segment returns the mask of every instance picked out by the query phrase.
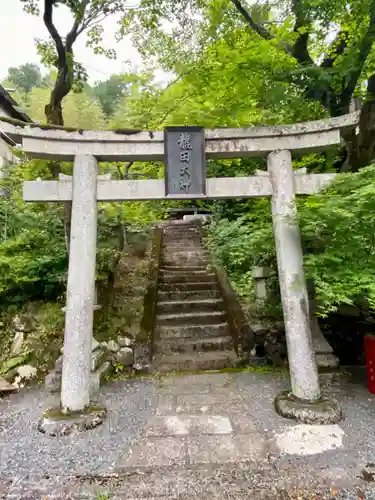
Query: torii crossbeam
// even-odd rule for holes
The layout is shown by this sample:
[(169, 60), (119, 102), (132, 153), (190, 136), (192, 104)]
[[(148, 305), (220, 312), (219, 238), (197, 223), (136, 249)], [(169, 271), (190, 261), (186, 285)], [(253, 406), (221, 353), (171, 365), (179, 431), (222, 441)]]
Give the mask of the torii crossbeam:
[[(58, 181), (32, 181), (24, 183), (24, 201), (66, 202), (72, 200), (72, 214), (64, 346), (61, 407), (73, 411), (82, 411), (90, 402), (89, 381), (94, 302), (97, 208), (97, 201), (129, 201), (140, 200), (240, 198), (265, 196), (272, 198), (272, 214), (277, 254), (277, 261), (289, 359), (292, 394), (299, 402), (319, 402), (321, 396), (316, 364), (311, 339), (307, 290), (303, 269), (303, 259), (299, 228), (296, 218), (295, 196), (313, 194), (325, 187), (333, 180), (335, 174), (308, 174), (304, 171), (293, 172), (291, 151), (305, 152), (323, 150), (341, 143), (340, 130), (355, 127), (358, 117), (357, 113), (338, 118), (278, 127), (255, 127), (244, 129), (218, 129), (205, 131), (204, 151), (207, 158), (233, 158), (255, 156), (267, 156), (267, 171), (250, 177), (208, 178), (201, 194), (182, 193), (169, 195), (163, 180), (139, 180), (117, 181), (97, 175), (97, 161), (162, 160), (164, 156), (164, 140), (162, 132), (130, 132), (45, 130), (29, 126), (23, 127), (0, 121), (0, 127), (11, 137), (22, 142), (22, 148), (29, 157), (74, 161), (73, 179), (67, 177)], [(339, 418), (340, 411), (333, 408), (330, 422)], [(289, 408), (283, 412), (289, 416)]]

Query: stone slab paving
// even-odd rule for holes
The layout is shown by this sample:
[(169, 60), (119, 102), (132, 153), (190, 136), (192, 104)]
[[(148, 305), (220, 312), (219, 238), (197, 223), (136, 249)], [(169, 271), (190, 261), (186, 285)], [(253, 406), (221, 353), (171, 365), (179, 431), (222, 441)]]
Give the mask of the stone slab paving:
[(326, 386), (326, 390), (339, 400), (345, 412), (345, 420), (338, 425), (322, 426), (300, 425), (279, 417), (273, 409), (274, 396), (288, 385), (287, 378), (283, 374), (253, 373), (243, 372), (177, 376), (113, 383), (102, 389), (102, 397), (110, 411), (110, 418), (103, 426), (82, 434), (58, 438), (49, 438), (38, 433), (35, 426), (37, 419), (47, 402), (45, 393), (38, 390), (30, 390), (10, 397), (0, 403), (0, 498), (9, 499), (66, 499), (171, 500), (204, 500), (251, 499), (260, 500), (375, 499), (375, 471), (365, 465), (375, 461), (375, 397), (369, 394), (362, 380), (337, 378)]

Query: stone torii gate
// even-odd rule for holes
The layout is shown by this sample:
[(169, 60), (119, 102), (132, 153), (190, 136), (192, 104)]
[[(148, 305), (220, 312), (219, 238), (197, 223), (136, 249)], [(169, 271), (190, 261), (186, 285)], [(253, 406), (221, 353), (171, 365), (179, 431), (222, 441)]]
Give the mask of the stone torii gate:
[(163, 132), (68, 131), (63, 129), (49, 130), (28, 126), (16, 126), (3, 121), (0, 126), (11, 138), (22, 141), (22, 148), (28, 157), (74, 162), (73, 178), (64, 177), (58, 181), (30, 181), (24, 183), (23, 199), (30, 202), (72, 202), (71, 236), (68, 275), (61, 398), (61, 410), (82, 413), (90, 404), (89, 382), (94, 303), (97, 217), (97, 201), (126, 201), (143, 200), (244, 198), (266, 196), (272, 198), (272, 216), (276, 244), (279, 279), (285, 325), (292, 393), (277, 396), (276, 408), (282, 415), (309, 422), (333, 422), (340, 418), (341, 412), (333, 402), (322, 400), (310, 330), (308, 297), (303, 268), (303, 259), (299, 228), (296, 218), (295, 196), (316, 193), (332, 181), (334, 174), (307, 174), (305, 170), (293, 172), (291, 152), (305, 153), (324, 150), (341, 142), (340, 130), (355, 127), (359, 115), (355, 113), (342, 117), (284, 126), (205, 130), (202, 143), (203, 153), (207, 158), (234, 158), (256, 156), (267, 156), (267, 170), (250, 177), (206, 178), (202, 192), (169, 194), (164, 180), (110, 180), (105, 176), (98, 176), (97, 163), (103, 161), (138, 161), (163, 160), (166, 147)]

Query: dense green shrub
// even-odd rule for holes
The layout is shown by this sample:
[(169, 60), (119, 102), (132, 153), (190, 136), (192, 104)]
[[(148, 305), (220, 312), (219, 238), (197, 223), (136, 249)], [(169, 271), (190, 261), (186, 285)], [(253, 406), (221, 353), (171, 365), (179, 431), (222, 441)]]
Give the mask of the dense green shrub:
[[(330, 188), (319, 194), (298, 200), (298, 213), (303, 243), (306, 275), (314, 280), (322, 315), (336, 309), (339, 304), (359, 304), (363, 307), (375, 307), (375, 166), (370, 166), (357, 173), (338, 175)], [(245, 297), (251, 297), (252, 291), (251, 269), (253, 265), (267, 265), (276, 270), (276, 259), (269, 200), (252, 200), (230, 206), (221, 204), (216, 206), (217, 217), (210, 230), (210, 242), (218, 262), (225, 266), (239, 294)], [(270, 286), (275, 283), (271, 275)], [(236, 211), (241, 210), (237, 218)]]

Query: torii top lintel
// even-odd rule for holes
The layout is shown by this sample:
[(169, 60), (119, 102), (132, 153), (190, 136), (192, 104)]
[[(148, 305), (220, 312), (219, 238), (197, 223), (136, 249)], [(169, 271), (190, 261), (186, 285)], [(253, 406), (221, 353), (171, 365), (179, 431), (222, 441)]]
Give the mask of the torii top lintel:
[[(76, 130), (41, 126), (12, 121), (0, 116), (0, 130), (16, 141), (22, 143), (22, 149), (29, 157), (70, 161), (77, 155), (93, 155), (100, 161), (139, 161), (164, 160), (164, 135), (162, 131), (122, 131)], [(352, 128), (358, 124), (359, 112), (338, 117), (289, 125), (261, 127), (205, 129), (205, 152), (207, 158), (233, 158), (253, 156), (264, 156), (272, 151), (285, 149), (304, 152), (322, 150), (341, 143), (341, 131)]]

